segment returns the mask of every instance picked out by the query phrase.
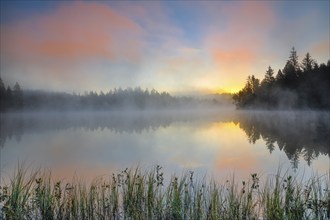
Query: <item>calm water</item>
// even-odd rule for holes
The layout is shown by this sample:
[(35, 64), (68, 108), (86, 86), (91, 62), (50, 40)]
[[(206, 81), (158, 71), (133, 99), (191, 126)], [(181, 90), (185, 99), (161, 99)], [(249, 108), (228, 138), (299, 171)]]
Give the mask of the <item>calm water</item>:
[(207, 175), (217, 179), (229, 178), (235, 172), (235, 178), (247, 178), (252, 173), (257, 172), (264, 176), (275, 174), (280, 164), (288, 172), (307, 175), (312, 173), (325, 174), (329, 173), (330, 129), (330, 112), (268, 112), (264, 111), (252, 112), (243, 112), (232, 110), (215, 110), (204, 112), (183, 111), (169, 112), (145, 112), (49, 113), (33, 113), (1, 115), (0, 163), (1, 179), (9, 177), (17, 166), (18, 161), (31, 168), (50, 168), (55, 177), (71, 179), (74, 174), (87, 180), (102, 175), (125, 169), (126, 167), (139, 166), (148, 169), (158, 164), (164, 167), (165, 172), (169, 175), (175, 173), (180, 174), (185, 170), (193, 170), (200, 176)]

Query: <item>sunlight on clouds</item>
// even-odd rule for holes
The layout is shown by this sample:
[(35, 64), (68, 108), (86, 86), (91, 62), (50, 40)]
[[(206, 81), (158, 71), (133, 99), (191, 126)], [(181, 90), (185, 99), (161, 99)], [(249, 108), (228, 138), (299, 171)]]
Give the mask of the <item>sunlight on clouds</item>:
[(141, 44), (139, 37), (142, 31), (138, 24), (126, 17), (119, 14), (106, 5), (99, 3), (75, 2), (73, 3), (64, 5), (54, 12), (48, 15), (43, 15), (26, 21), (22, 21), (9, 27), (5, 27), (2, 36), (5, 43), (4, 50), (15, 59), (19, 59), (20, 62), (31, 61), (40, 64), (39, 62), (70, 62), (87, 60), (92, 59), (126, 59), (136, 61), (139, 57), (139, 51)]
[(326, 38), (328, 39), (324, 39), (324, 40), (314, 44), (311, 49), (311, 52), (310, 52), (313, 57), (316, 57), (317, 60), (322, 60), (322, 62), (327, 62), (327, 61), (330, 57), (330, 38)]
[[(61, 2), (46, 13), (34, 13), (22, 20), (18, 18), (10, 23), (1, 23), (1, 72), (4, 80), (12, 84), (18, 81), (27, 88), (48, 89), (82, 92), (88, 90), (108, 90), (115, 87), (139, 86), (151, 89), (165, 90), (175, 93), (185, 93), (194, 91), (198, 93), (236, 92), (244, 86), (247, 76), (253, 74), (258, 78), (262, 78), (269, 64), (276, 70), (283, 67), (290, 48), (297, 45), (297, 52), (309, 49), (312, 57), (325, 63), (329, 58), (329, 39), (328, 32), (319, 32), (328, 14), (318, 15), (316, 9), (307, 10), (306, 14), (290, 15), (289, 21), (280, 10), (286, 9), (284, 3), (258, 2), (221, 2), (192, 3), (187, 8), (184, 3), (150, 2), (80, 2)], [(197, 10), (200, 14), (192, 19), (191, 15)], [(191, 29), (191, 20), (196, 21)], [(300, 49), (304, 45), (309, 48)], [(299, 53), (300, 58), (304, 55)]]
[(224, 92), (227, 93), (236, 93), (240, 90), (241, 90), (244, 85), (242, 84), (238, 84), (237, 86), (233, 86), (225, 87), (225, 86), (215, 91), (219, 91), (215, 93), (220, 93), (220, 94)]
[(132, 73), (137, 70), (136, 66), (141, 62), (143, 42), (141, 38), (143, 31), (140, 26), (128, 17), (117, 12), (107, 5), (102, 3), (80, 2), (74, 2), (69, 4), (63, 4), (51, 13), (47, 15), (34, 16), (29, 19), (8, 25), (1, 26), (1, 58), (3, 62), (2, 69), (6, 69), (5, 79), (20, 82), (24, 88), (29, 88), (59, 90), (81, 92), (89, 90), (102, 90), (107, 91), (112, 87), (130, 86), (131, 79), (136, 78), (123, 72)]
[(218, 69), (223, 79), (221, 83), (224, 89), (229, 92), (236, 87), (241, 88), (245, 82), (246, 74), (254, 74), (252, 65), (255, 63), (256, 55), (251, 51), (247, 49), (244, 49), (232, 51), (223, 51), (220, 49), (214, 49), (214, 57), (215, 61), (218, 65)]
[(212, 55), (218, 71), (221, 76), (219, 83), (221, 88), (229, 92), (235, 92), (244, 86), (246, 75), (262, 73), (261, 68), (266, 68), (263, 66), (260, 67), (260, 63), (263, 46), (268, 38), (268, 34), (275, 22), (274, 14), (267, 3), (254, 3), (239, 2), (238, 4), (232, 5), (226, 5), (223, 10), (222, 14), (218, 14), (220, 20), (224, 16), (226, 20), (226, 27), (220, 27), (212, 26), (205, 38), (205, 44), (207, 49)]

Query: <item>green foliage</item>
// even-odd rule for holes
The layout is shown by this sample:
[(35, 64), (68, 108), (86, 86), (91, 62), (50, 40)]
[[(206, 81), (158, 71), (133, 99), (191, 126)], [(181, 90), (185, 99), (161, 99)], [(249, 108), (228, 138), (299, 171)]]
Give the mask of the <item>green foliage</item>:
[(206, 182), (194, 179), (192, 171), (184, 174), (180, 177), (173, 176), (167, 186), (164, 187), (162, 167), (158, 166), (151, 171), (143, 172), (138, 168), (125, 170), (112, 175), (112, 178), (97, 178), (87, 186), (84, 182), (75, 180), (71, 182), (53, 181), (50, 173), (43, 173), (39, 171), (32, 173), (28, 176), (23, 168), (19, 167), (9, 185), (0, 186), (0, 219), (7, 219), (211, 219), (327, 219), (330, 213), (329, 204), (330, 200), (329, 181), (328, 176), (312, 177), (306, 182), (298, 182), (294, 177), (286, 175), (282, 176), (280, 172), (273, 178), (269, 178), (262, 184), (257, 173), (253, 173), (247, 181), (243, 181), (239, 184), (233, 179), (221, 185), (213, 181)]

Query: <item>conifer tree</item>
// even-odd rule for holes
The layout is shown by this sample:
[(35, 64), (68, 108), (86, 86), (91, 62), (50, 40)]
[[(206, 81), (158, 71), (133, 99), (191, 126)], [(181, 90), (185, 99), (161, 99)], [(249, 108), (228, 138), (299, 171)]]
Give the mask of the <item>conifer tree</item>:
[(302, 65), (303, 71), (308, 72), (312, 70), (314, 62), (315, 62), (311, 57), (309, 53), (307, 53), (302, 62)]

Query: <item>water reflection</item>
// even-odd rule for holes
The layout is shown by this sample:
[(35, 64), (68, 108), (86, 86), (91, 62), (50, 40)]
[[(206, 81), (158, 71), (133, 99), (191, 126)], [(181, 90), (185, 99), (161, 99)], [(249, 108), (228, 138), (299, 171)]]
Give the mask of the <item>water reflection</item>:
[(238, 173), (241, 169), (246, 173), (259, 171), (258, 169), (275, 169), (278, 164), (278, 158), (286, 157), (291, 161), (294, 168), (298, 167), (299, 160), (304, 160), (309, 166), (320, 157), (322, 166), (327, 166), (329, 159), (330, 128), (329, 123), (330, 116), (329, 112), (273, 112), (261, 111), (257, 112), (221, 111), (215, 111), (131, 112), (111, 112), (51, 113), (34, 113), (1, 115), (0, 141), (1, 147), (1, 166), (10, 169), (15, 166), (18, 159), (24, 158), (28, 160), (41, 161), (49, 167), (56, 169), (62, 174), (74, 172), (78, 168), (84, 171), (86, 175), (94, 176), (101, 171), (120, 169), (127, 166), (135, 165), (142, 161), (148, 164), (160, 164), (175, 172), (185, 167), (200, 169), (204, 172), (223, 172), (234, 171)]
[(185, 122), (198, 121), (209, 122), (216, 121), (229, 122), (233, 120), (234, 114), (229, 111), (223, 111), (219, 113), (218, 111), (193, 111), (189, 112), (185, 111), (145, 112), (138, 112), (98, 112), (52, 113), (29, 113), (7, 114), (9, 115), (0, 114), (1, 120), (0, 139), (1, 137), (0, 146), (3, 147), (7, 139), (15, 138), (19, 143), (24, 133), (41, 133), (46, 131), (67, 129), (74, 128), (83, 128), (89, 131), (108, 129), (117, 133), (121, 133), (125, 132), (130, 133), (140, 133), (143, 131), (156, 130), (161, 127), (165, 128), (169, 126), (174, 122)]
[(303, 157), (307, 164), (311, 166), (312, 160), (317, 158), (320, 154), (329, 156), (330, 150), (330, 112), (267, 112), (260, 111), (256, 112), (241, 113), (235, 121), (246, 134), (249, 142), (254, 144), (257, 140), (262, 139), (265, 141), (267, 149), (272, 153), (277, 145), (280, 150), (285, 152), (288, 158), (291, 162), (294, 168), (298, 168), (299, 158)]

